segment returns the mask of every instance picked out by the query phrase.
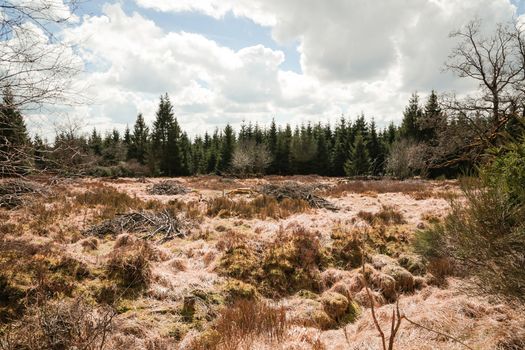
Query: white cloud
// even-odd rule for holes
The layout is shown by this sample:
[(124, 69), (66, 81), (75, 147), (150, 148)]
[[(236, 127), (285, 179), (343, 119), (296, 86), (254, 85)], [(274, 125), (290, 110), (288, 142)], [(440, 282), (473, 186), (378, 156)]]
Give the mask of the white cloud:
[(84, 77), (91, 87), (87, 91), (96, 103), (80, 112), (96, 119), (97, 124), (122, 126), (133, 122), (136, 114), (141, 110), (148, 121), (152, 122), (159, 94), (166, 92), (170, 94), (180, 121), (192, 135), (229, 122), (237, 125), (242, 119), (267, 123), (274, 117), (280, 122), (323, 121), (338, 119), (341, 114), (353, 117), (362, 112), (374, 117), (380, 126), (384, 126), (392, 120), (399, 120), (410, 93), (416, 90), (426, 94), (431, 88), (467, 90), (473, 86), (441, 71), (453, 43), (448, 36), (449, 32), (476, 16), (485, 19), (487, 26), (511, 18), (517, 9), (507, 0), (390, 0), (386, 1), (350, 0), (319, 1), (315, 0), (192, 0), (135, 0), (138, 5), (160, 11), (186, 12), (195, 11), (216, 18), (223, 18), (229, 11), (271, 28), (274, 39), (281, 43), (298, 41), (302, 73), (284, 71), (282, 64), (286, 58), (283, 52), (255, 44), (237, 51), (224, 46), (199, 34), (183, 32), (168, 32), (139, 13), (126, 14), (118, 4), (104, 6), (103, 14), (84, 18), (80, 25), (67, 31), (66, 38), (81, 41), (81, 55), (93, 72)]

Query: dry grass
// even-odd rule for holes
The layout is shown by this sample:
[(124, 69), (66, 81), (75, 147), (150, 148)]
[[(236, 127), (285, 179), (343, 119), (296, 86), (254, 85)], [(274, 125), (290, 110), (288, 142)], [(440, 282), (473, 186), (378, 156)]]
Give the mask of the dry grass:
[(147, 242), (139, 240), (132, 240), (131, 242), (118, 244), (111, 253), (106, 264), (106, 272), (109, 278), (116, 281), (119, 287), (123, 289), (127, 295), (128, 293), (139, 292), (147, 288), (152, 283), (151, 261), (155, 259), (155, 253)]
[(82, 299), (47, 301), (32, 310), (19, 321), (8, 326), (6, 332), (0, 334), (0, 350), (14, 350), (23, 349), (27, 350), (56, 349), (73, 349), (96, 350), (107, 349), (106, 342), (109, 335), (115, 314), (111, 308), (94, 308)]
[(245, 300), (239, 300), (233, 306), (223, 309), (219, 315), (212, 328), (197, 338), (191, 345), (191, 350), (219, 350), (250, 349), (256, 340), (264, 340), (265, 343), (271, 343), (278, 344), (283, 341), (289, 328), (284, 307), (273, 307), (264, 302), (257, 302)]
[(259, 291), (266, 296), (277, 298), (289, 295), (302, 290), (310, 290), (318, 293), (322, 288), (322, 279), (319, 270), (327, 265), (329, 258), (319, 239), (317, 234), (300, 226), (294, 226), (279, 231), (274, 240), (258, 248), (248, 243), (240, 234), (230, 240), (222, 241), (221, 246), (225, 251), (219, 261), (217, 269), (219, 273), (257, 286)]
[(113, 217), (118, 213), (123, 213), (129, 210), (137, 210), (146, 208), (146, 203), (138, 198), (136, 197), (132, 197), (126, 193), (121, 192), (112, 187), (101, 185), (82, 193), (76, 195), (76, 203), (82, 206), (94, 208), (100, 207), (101, 209), (100, 218), (108, 219)]
[(349, 181), (341, 182), (320, 192), (322, 193), (320, 194), (332, 197), (341, 197), (349, 193), (403, 193), (412, 195), (416, 195), (416, 193), (429, 193), (428, 188), (428, 183), (417, 181), (405, 181), (383, 180), (374, 180), (372, 181)]
[(406, 222), (402, 213), (394, 207), (392, 206), (383, 205), (379, 211), (375, 213), (364, 211), (360, 211), (357, 216), (367, 222), (371, 225), (378, 225), (376, 224), (385, 225), (394, 225), (405, 224)]
[(235, 179), (216, 176), (210, 175), (203, 176), (197, 176), (188, 178), (187, 182), (192, 188), (201, 189), (211, 190), (222, 191), (234, 189), (238, 187), (238, 184)]
[(236, 217), (248, 219), (256, 218), (263, 219), (269, 218), (278, 219), (282, 219), (294, 214), (308, 211), (310, 209), (309, 205), (306, 201), (298, 199), (290, 199), (286, 198), (279, 202), (275, 198), (267, 196), (259, 196), (251, 201), (243, 199), (235, 200), (223, 196), (217, 197), (210, 200), (207, 205), (207, 215), (213, 217), (217, 216), (223, 218)]

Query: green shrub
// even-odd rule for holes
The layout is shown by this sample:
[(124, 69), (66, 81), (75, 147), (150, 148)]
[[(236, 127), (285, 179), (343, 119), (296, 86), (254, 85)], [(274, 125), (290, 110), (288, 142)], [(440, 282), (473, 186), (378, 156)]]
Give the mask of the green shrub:
[(451, 200), (452, 211), (442, 224), (437, 224), (427, 230), (417, 233), (415, 241), (415, 250), (433, 263), (448, 258), (472, 277), (475, 286), (478, 291), (525, 302), (525, 223), (523, 219), (525, 215), (525, 144), (510, 146), (508, 151), (489, 165), (481, 169), (479, 179), (469, 179), (462, 182), (463, 200)]

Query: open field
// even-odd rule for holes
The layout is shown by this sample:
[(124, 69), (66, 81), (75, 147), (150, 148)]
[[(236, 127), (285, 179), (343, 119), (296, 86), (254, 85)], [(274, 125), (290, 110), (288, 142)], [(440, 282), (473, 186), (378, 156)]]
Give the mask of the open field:
[[(92, 334), (87, 350), (102, 344), (112, 349), (380, 349), (380, 338), (372, 319), (370, 305), (374, 303), (378, 321), (389, 335), (391, 312), (397, 300), (402, 314), (431, 331), (405, 321), (401, 324), (396, 343), (398, 349), (465, 349), (457, 340), (474, 349), (521, 349), (525, 338), (525, 318), (522, 310), (493, 299), (469, 296), (465, 289), (466, 276), (445, 261), (440, 264), (429, 264), (411, 251), (414, 233), (442, 219), (449, 211), (449, 199), (461, 200), (456, 181), (359, 181), (311, 176), (271, 177), (260, 179), (230, 179), (208, 176), (171, 179), (85, 179), (53, 181), (47, 178), (32, 179), (33, 191), (23, 195), (11, 208), (0, 209), (0, 349), (15, 349), (17, 344), (50, 344), (51, 340), (67, 347), (87, 343), (87, 334)], [(264, 194), (270, 184), (282, 189), (283, 184), (307, 194), (304, 198), (288, 198)], [(52, 319), (61, 321), (51, 329), (43, 327)], [(329, 209), (316, 207), (324, 204), (323, 199), (329, 202)]]

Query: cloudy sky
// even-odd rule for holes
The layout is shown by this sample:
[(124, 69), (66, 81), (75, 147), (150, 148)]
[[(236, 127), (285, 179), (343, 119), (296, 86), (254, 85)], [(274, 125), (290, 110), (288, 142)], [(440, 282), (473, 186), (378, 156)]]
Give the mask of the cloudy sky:
[(237, 126), (244, 120), (267, 125), (272, 118), (281, 123), (289, 122), (293, 124), (309, 121), (335, 121), (343, 114), (351, 118), (362, 112), (381, 126), (400, 119), (410, 93), (417, 91), (424, 96), (431, 90), (465, 92), (474, 87), (442, 70), (453, 43), (447, 34), (476, 17), (482, 19), (487, 27), (519, 16), (525, 12), (525, 0), (193, 0), (97, 0), (84, 2), (77, 12), (78, 20), (61, 33), (66, 39), (76, 42), (85, 70), (80, 79), (85, 85), (84, 94), (90, 98), (91, 104), (70, 108), (65, 113), (71, 118), (81, 120), (86, 128), (108, 129), (114, 127), (121, 129), (127, 124), (132, 125), (138, 112), (142, 112), (148, 122), (152, 122), (160, 94), (167, 92), (172, 99), (177, 118), (191, 136), (229, 123)]

